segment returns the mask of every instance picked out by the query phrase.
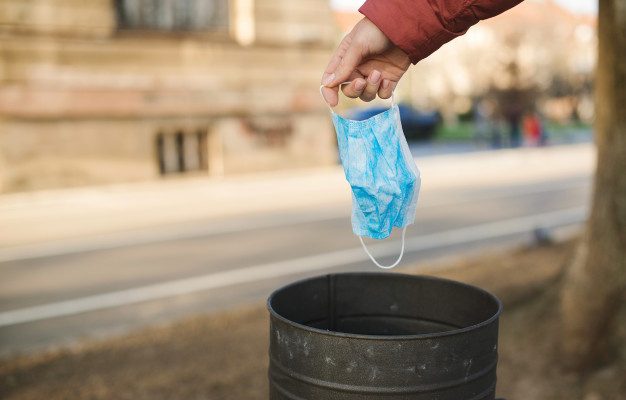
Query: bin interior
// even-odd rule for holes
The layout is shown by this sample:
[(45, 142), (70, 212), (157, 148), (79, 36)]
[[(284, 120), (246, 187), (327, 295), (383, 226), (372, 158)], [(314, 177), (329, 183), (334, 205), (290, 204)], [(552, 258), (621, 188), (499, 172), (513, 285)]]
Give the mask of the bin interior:
[(498, 314), (500, 307), (498, 300), (489, 293), (465, 284), (431, 277), (396, 274), (374, 274), (356, 273), (348, 274), (329, 275), (294, 283), (279, 290), (270, 297), (268, 304), (271, 310), (290, 321), (310, 327), (335, 332), (368, 335), (414, 335), (440, 333), (476, 325), (488, 320)]

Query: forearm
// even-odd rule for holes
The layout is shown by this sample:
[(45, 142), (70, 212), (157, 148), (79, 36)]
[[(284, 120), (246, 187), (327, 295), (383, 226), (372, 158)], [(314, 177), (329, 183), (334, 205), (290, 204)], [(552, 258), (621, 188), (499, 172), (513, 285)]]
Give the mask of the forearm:
[(444, 44), (457, 37), (462, 35), (473, 25), (480, 21), (497, 15), (518, 4), (523, 0), (367, 0), (359, 10), (363, 14), (384, 32), (391, 41), (409, 55), (412, 62), (416, 63), (430, 55)]

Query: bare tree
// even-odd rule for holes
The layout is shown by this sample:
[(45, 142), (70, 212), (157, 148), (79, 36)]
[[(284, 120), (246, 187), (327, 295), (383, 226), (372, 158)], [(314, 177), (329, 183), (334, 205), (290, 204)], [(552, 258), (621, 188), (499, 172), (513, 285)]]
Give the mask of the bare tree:
[(582, 371), (608, 355), (610, 341), (617, 312), (623, 301), (626, 287), (626, 57), (624, 52), (626, 48), (626, 0), (599, 0), (599, 54), (596, 75), (596, 121), (595, 128), (598, 153), (598, 161), (595, 177), (592, 208), (585, 235), (578, 248), (576, 256), (565, 277), (561, 304), (564, 327), (563, 346), (567, 366)]

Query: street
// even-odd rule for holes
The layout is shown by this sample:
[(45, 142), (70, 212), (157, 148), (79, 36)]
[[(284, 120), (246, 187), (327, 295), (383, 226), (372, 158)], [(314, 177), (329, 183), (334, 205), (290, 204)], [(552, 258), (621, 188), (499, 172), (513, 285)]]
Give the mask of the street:
[[(56, 247), (40, 253), (5, 253), (0, 266), (0, 357), (74, 343), (87, 338), (104, 337), (149, 325), (162, 324), (182, 317), (221, 310), (260, 301), (280, 285), (304, 277), (332, 271), (377, 271), (350, 230), (350, 204), (344, 201), (298, 210), (282, 209), (238, 216), (212, 217), (184, 223), (164, 225), (121, 235), (100, 246), (89, 244)], [(424, 185), (418, 206), (416, 223), (408, 228), (405, 256), (397, 271), (402, 271), (402, 265), (413, 265), (489, 249), (532, 243), (532, 230), (579, 227), (586, 214), (590, 185), (590, 171), (556, 169), (557, 173), (531, 179), (510, 179), (508, 183), (495, 180), (480, 184)], [(386, 263), (392, 262), (400, 251), (397, 231), (392, 240), (377, 242), (366, 240), (373, 254)]]

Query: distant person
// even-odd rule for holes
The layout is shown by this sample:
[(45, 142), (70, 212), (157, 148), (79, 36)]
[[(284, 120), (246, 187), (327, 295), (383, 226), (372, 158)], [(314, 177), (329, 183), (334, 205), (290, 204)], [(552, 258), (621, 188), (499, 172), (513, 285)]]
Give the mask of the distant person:
[(537, 111), (535, 111), (535, 114), (538, 120), (539, 124), (540, 133), (539, 140), (539, 146), (545, 146), (549, 144), (549, 134), (546, 121), (544, 115)]
[(486, 100), (482, 99), (475, 103), (473, 110), (473, 119), (474, 127), (473, 138), (476, 144), (480, 145), (482, 143), (486, 142), (490, 134), (492, 122), (492, 117), (490, 107), (488, 107)]
[(490, 144), (493, 149), (499, 149), (504, 147), (503, 130), (504, 125), (505, 125), (504, 121), (500, 118), (495, 118), (492, 123), (491, 127), (490, 138)]
[(522, 138), (520, 123), (521, 121), (521, 112), (514, 111), (507, 113), (506, 117), (506, 121), (508, 126), (509, 137), (510, 141), (510, 147), (516, 148), (521, 146)]
[(535, 146), (539, 146), (543, 144), (542, 141), (542, 125), (541, 121), (539, 117), (536, 112), (532, 112), (527, 114), (524, 118), (523, 122), (524, 132), (525, 141), (530, 145)]
[(332, 106), (338, 105), (338, 88), (343, 82), (351, 81), (341, 89), (345, 95), (352, 98), (360, 98), (364, 101), (372, 101), (377, 95), (385, 100), (390, 97), (400, 79), (410, 66), (427, 57), (449, 41), (464, 34), (470, 27), (479, 21), (499, 14), (520, 3), (521, 0), (368, 0), (359, 10), (365, 16), (342, 41), (332, 56), (322, 78), (324, 99)]

